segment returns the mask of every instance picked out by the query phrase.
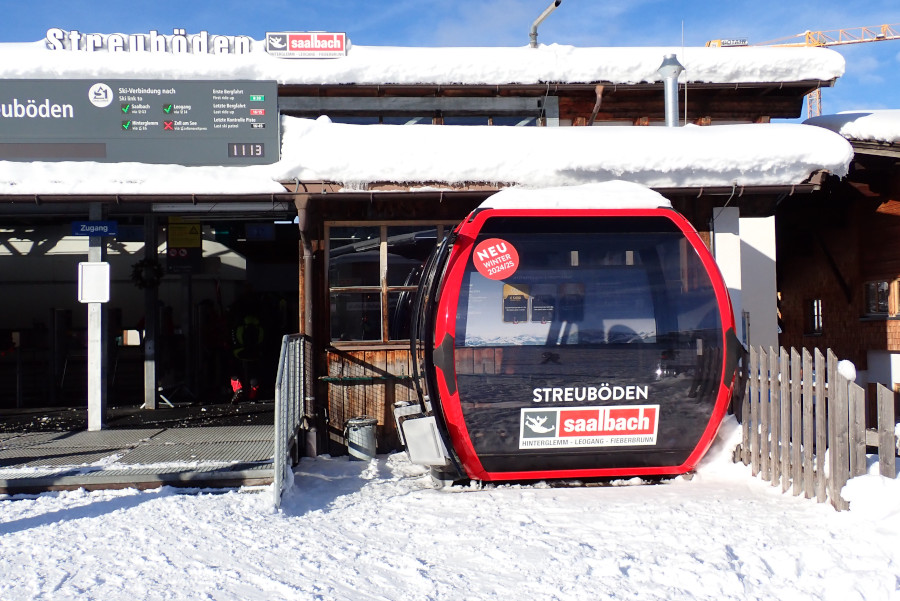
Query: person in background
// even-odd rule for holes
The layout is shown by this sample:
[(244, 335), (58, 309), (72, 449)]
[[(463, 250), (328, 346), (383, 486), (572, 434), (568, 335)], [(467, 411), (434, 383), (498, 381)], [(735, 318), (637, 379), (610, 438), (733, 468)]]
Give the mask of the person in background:
[(246, 297), (237, 305), (235, 313), (237, 317), (233, 324), (232, 331), (232, 351), (234, 360), (231, 378), (231, 385), (233, 393), (231, 401), (233, 404), (248, 400), (252, 401), (256, 399), (259, 393), (259, 363), (262, 355), (265, 332), (255, 304), (250, 299)]

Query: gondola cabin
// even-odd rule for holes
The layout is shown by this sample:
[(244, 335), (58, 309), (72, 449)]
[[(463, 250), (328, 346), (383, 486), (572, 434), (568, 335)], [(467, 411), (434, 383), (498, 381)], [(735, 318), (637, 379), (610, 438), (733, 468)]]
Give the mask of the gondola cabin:
[(692, 470), (709, 447), (731, 400), (737, 342), (729, 296), (713, 257), (690, 224), (661, 195), (635, 183), (609, 183), (539, 190), (507, 189), (489, 198), (450, 235), (427, 262), (419, 290), (412, 336), (413, 351), (422, 356), (421, 400), (416, 412), (396, 416), (410, 458), (449, 478), (489, 481), (679, 474)]

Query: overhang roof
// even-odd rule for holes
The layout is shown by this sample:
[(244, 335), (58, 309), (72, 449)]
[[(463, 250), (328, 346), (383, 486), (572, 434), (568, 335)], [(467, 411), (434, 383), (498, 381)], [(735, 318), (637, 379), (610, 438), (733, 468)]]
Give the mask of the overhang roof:
[(900, 143), (900, 109), (888, 109), (866, 110), (859, 109), (814, 117), (806, 120), (804, 123), (824, 128), (835, 132), (852, 141), (856, 147), (858, 142), (861, 149), (868, 148), (876, 149), (880, 147), (889, 147)]
[(791, 186), (806, 183), (812, 174), (824, 170), (839, 176), (846, 175), (853, 152), (848, 141), (826, 129), (794, 124), (770, 124), (697, 127), (534, 127), (353, 125), (333, 123), (326, 119), (310, 120), (284, 117), (281, 160), (274, 164), (237, 167), (195, 167), (130, 163), (48, 162), (14, 163), (0, 160), (0, 194), (7, 196), (111, 195), (115, 196), (148, 195), (182, 197), (196, 195), (246, 196), (284, 193), (283, 181), (337, 181), (347, 190), (367, 191), (372, 183), (387, 182), (420, 188), (428, 186), (464, 187), (475, 182), (532, 187), (556, 186), (624, 179), (655, 188), (690, 188), (770, 186)]
[[(189, 204), (243, 202), (279, 205), (289, 197), (282, 182), (333, 182), (346, 194), (371, 193), (382, 184), (397, 191), (406, 188), (420, 194), (475, 193), (479, 181), (494, 189), (508, 185), (543, 186), (626, 179), (658, 189), (710, 195), (710, 190), (796, 190), (821, 171), (844, 175), (852, 152), (839, 136), (814, 128), (788, 124), (668, 128), (554, 128), (353, 126), (284, 116), (281, 160), (276, 164), (239, 167), (191, 167), (126, 163), (0, 163), (0, 194), (6, 202), (43, 203), (104, 199), (115, 203), (166, 202)], [(831, 83), (844, 72), (842, 55), (822, 48), (578, 48), (554, 45), (531, 48), (434, 48), (352, 47), (346, 57), (326, 60), (286, 60), (269, 56), (258, 41), (249, 55), (50, 51), (42, 41), (29, 44), (0, 44), (0, 79), (275, 79), (287, 114), (293, 97), (471, 97), (556, 95), (582, 112), (601, 100), (599, 109), (607, 119), (629, 119), (658, 104), (662, 87), (657, 69), (664, 55), (675, 53), (686, 68), (680, 84), (689, 88), (688, 114), (723, 119), (747, 119), (748, 115), (791, 116), (805, 92)]]
[(684, 83), (708, 84), (781, 83), (808, 81), (830, 82), (844, 73), (845, 61), (839, 53), (823, 48), (745, 47), (741, 48), (653, 47), (580, 48), (554, 44), (537, 47), (448, 47), (432, 48), (351, 46), (344, 57), (331, 59), (297, 60), (276, 58), (266, 53), (263, 41), (253, 41), (250, 54), (213, 54), (63, 50), (49, 50), (45, 41), (29, 43), (0, 43), (0, 79), (81, 79), (102, 77), (108, 79), (239, 79), (274, 80), (285, 85), (412, 85), (597, 84), (637, 84), (663, 81), (657, 70), (666, 54), (675, 54), (685, 69), (679, 80)]

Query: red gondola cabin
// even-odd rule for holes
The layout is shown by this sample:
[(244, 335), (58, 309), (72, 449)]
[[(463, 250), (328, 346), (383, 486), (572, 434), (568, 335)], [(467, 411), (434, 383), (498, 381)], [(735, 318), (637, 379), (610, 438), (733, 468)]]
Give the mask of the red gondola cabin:
[(412, 344), (423, 357), (424, 388), (417, 414), (396, 415), (412, 461), (429, 465), (446, 478), (490, 481), (679, 474), (691, 470), (710, 446), (731, 398), (737, 343), (729, 294), (711, 254), (690, 224), (660, 195), (636, 183), (612, 183), (540, 190), (508, 189), (489, 198), (448, 237), (428, 262), (419, 288)]

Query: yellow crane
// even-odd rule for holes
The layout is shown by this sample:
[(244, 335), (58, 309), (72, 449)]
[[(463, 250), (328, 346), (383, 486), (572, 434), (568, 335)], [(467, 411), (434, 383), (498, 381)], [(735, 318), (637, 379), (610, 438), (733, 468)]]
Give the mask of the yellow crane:
[[(804, 46), (825, 47), (900, 39), (900, 24), (885, 24), (877, 26), (848, 28), (822, 31), (809, 31), (784, 38), (753, 44), (757, 46), (800, 47)], [(821, 89), (818, 88), (807, 96), (807, 113), (808, 117), (821, 115)], [(711, 40), (705, 46), (710, 47), (749, 46), (745, 40), (723, 40)]]
[(786, 46), (833, 46), (896, 39), (900, 39), (900, 24), (884, 25), (877, 26), (849, 28), (825, 31), (808, 31), (788, 37), (760, 43), (755, 45)]

